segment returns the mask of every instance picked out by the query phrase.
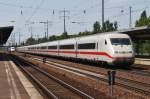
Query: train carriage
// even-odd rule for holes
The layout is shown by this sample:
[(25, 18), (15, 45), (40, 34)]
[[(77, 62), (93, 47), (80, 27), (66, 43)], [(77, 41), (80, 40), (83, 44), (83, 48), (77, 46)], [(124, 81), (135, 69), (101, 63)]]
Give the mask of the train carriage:
[(77, 50), (78, 52), (77, 57), (82, 59), (97, 60), (98, 58), (99, 57), (95, 54), (98, 52), (98, 36), (94, 35), (93, 36), (83, 37), (77, 39)]
[(43, 43), (39, 44), (21, 47), (18, 47), (17, 50), (19, 51), (33, 53), (47, 55), (59, 56), (64, 57), (83, 59), (95, 61), (99, 61), (106, 62), (110, 64), (117, 65), (123, 64), (132, 65), (134, 62), (134, 53), (131, 39), (130, 38), (127, 34), (123, 34), (114, 32), (108, 32), (110, 33), (105, 33), (92, 35), (81, 37), (74, 38), (56, 41)]
[(73, 39), (70, 39), (58, 41), (59, 43), (59, 56), (73, 58), (75, 58), (77, 53), (76, 52), (76, 42), (75, 38), (71, 38)]
[(48, 53), (46, 54), (50, 55), (57, 56), (59, 55), (58, 50), (58, 41), (52, 41), (54, 42), (50, 42), (47, 44), (48, 48), (47, 51)]
[(37, 52), (44, 55), (47, 55), (48, 54), (47, 50), (48, 48), (47, 44), (48, 46), (48, 41), (47, 43), (43, 43), (38, 45), (35, 45), (39, 47)]

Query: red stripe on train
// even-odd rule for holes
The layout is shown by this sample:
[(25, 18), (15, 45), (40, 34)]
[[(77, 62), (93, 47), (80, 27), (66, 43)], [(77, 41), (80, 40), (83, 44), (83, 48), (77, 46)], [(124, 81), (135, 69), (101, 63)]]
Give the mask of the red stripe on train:
[[(81, 52), (69, 51), (57, 51), (43, 50), (38, 50), (40, 52), (47, 52), (60, 53), (73, 54), (84, 54), (97, 55), (106, 56), (110, 58), (114, 58), (108, 54), (109, 53), (103, 52), (87, 52), (83, 51), (85, 52)], [(34, 50), (34, 52), (38, 51), (36, 50)]]

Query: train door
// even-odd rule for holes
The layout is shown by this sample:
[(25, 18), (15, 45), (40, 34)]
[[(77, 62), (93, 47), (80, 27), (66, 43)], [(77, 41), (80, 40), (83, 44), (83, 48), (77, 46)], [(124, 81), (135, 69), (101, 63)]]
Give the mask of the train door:
[(60, 43), (58, 40), (57, 47), (57, 53), (59, 57), (60, 45), (59, 47)]
[[(96, 41), (96, 51), (98, 54), (99, 50), (99, 41)], [(97, 60), (99, 60), (98, 56), (99, 57), (97, 54), (96, 59)]]
[(75, 51), (76, 57), (77, 59), (78, 49), (78, 45), (76, 40), (75, 47)]
[[(104, 39), (102, 38), (101, 37), (98, 41), (98, 52), (101, 53), (103, 53), (105, 48), (104, 47)], [(105, 59), (103, 57), (100, 53), (98, 56), (98, 58), (101, 62), (102, 61)]]
[(98, 46), (99, 48), (98, 42), (97, 40), (96, 45), (96, 50), (98, 53)]
[(103, 47), (102, 49), (103, 45), (103, 41), (104, 40), (100, 39), (98, 41), (98, 52), (102, 52), (102, 51)]

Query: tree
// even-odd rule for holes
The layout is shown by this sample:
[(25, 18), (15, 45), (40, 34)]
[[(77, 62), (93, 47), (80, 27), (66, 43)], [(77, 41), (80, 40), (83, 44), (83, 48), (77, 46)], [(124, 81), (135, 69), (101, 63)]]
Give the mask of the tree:
[(141, 26), (150, 25), (150, 16), (148, 19), (147, 14), (145, 10), (141, 13), (140, 19), (138, 20), (136, 20), (135, 26), (137, 27)]
[(97, 20), (93, 25), (93, 31), (92, 32), (90, 31), (79, 32), (78, 34), (72, 35), (68, 35), (68, 33), (67, 32), (63, 33), (59, 36), (53, 35), (48, 38), (50, 39), (44, 38), (46, 37), (40, 38), (37, 40), (36, 40), (33, 38), (28, 38), (26, 41), (25, 45), (29, 45), (39, 43), (43, 43), (44, 42), (58, 40), (70, 38), (75, 37), (77, 37), (89, 35), (97, 33), (106, 32), (113, 31), (117, 30), (118, 26), (117, 22), (115, 22), (113, 23), (108, 20), (106, 21), (105, 21), (103, 26), (102, 28), (100, 24)]
[(20, 42), (22, 43), (18, 46), (24, 46), (25, 44), (24, 40), (23, 42)]
[(96, 21), (93, 26), (93, 32), (94, 34), (97, 33), (101, 32), (101, 27), (99, 22), (97, 21)]
[(150, 41), (148, 40), (146, 40), (144, 46), (143, 47), (144, 53), (147, 53), (150, 57)]
[(106, 21), (105, 21), (101, 31), (106, 32), (112, 31), (116, 31), (118, 29), (118, 25), (116, 21), (113, 23), (108, 20)]
[(118, 27), (118, 24), (116, 20), (114, 23), (114, 31), (117, 31)]
[(53, 35), (49, 37), (49, 41), (53, 41), (57, 39), (58, 38), (54, 35)]
[[(142, 26), (146, 26), (144, 25), (150, 26), (150, 15), (148, 18), (146, 11), (144, 10), (141, 14), (139, 20), (136, 20), (135, 26), (137, 27)], [(143, 54), (144, 53), (146, 53), (150, 55), (150, 41), (148, 40), (145, 40), (141, 41), (140, 45), (139, 43), (135, 45), (137, 45), (138, 46), (139, 52)]]
[(36, 43), (36, 40), (33, 38), (31, 37), (26, 40), (26, 45), (31, 45)]
[(63, 34), (59, 37), (62, 39), (65, 39), (69, 37), (67, 32), (66, 32), (62, 33)]
[(48, 39), (44, 37), (42, 38), (40, 38), (38, 39), (38, 43), (42, 43), (48, 41)]
[(79, 32), (78, 36), (81, 37), (79, 36), (83, 36), (93, 34), (93, 33), (89, 31), (85, 31), (83, 32)]

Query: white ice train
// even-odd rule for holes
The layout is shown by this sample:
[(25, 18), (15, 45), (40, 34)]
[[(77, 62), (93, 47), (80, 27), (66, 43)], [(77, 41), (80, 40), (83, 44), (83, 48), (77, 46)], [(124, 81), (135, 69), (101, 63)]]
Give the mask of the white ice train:
[(68, 58), (79, 59), (90, 60), (100, 62), (105, 62), (109, 64), (116, 65), (132, 65), (134, 62), (134, 52), (131, 39), (130, 38), (127, 34), (123, 34), (114, 32), (109, 32), (111, 33), (107, 33), (97, 34), (81, 37), (74, 38), (62, 40), (55, 41), (38, 44), (34, 45), (19, 47), (18, 46), (17, 51), (30, 53), (41, 54), (56, 56), (66, 57)]
[(9, 47), (8, 50), (10, 52), (14, 52), (15, 51), (15, 47)]

